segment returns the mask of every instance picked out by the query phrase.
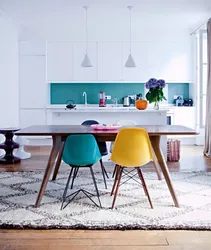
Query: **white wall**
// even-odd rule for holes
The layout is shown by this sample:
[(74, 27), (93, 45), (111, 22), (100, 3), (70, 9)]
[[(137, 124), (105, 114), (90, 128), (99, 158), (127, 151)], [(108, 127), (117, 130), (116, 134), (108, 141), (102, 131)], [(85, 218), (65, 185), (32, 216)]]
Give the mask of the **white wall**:
[(18, 77), (19, 73), (18, 50), (18, 37), (17, 30), (11, 22), (1, 17), (0, 18), (0, 77), (0, 127), (14, 127), (19, 126), (19, 81)]
[[(19, 84), (18, 73), (19, 75), (18, 68), (18, 38), (17, 29), (12, 23), (12, 22), (0, 16), (0, 76), (0, 128), (9, 127), (15, 127), (19, 126)], [(0, 142), (5, 138), (0, 134)], [(4, 152), (0, 149), (0, 155)]]

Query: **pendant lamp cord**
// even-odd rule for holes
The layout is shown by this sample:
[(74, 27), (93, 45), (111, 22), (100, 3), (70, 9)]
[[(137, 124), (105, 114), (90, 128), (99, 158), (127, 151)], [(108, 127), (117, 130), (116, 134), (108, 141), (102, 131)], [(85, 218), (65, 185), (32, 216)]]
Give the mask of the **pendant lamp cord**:
[(131, 53), (131, 12), (132, 6), (127, 7), (129, 8), (130, 14), (130, 55)]
[(85, 20), (86, 18), (85, 23), (86, 21), (85, 30), (85, 34), (86, 48), (86, 55), (88, 51), (88, 13), (87, 9), (88, 11), (88, 6), (84, 6), (84, 8), (86, 12)]
[(132, 24), (131, 26), (132, 20), (131, 11), (133, 7), (132, 6), (128, 6), (128, 8), (130, 12), (130, 55), (131, 53), (131, 37), (132, 35), (131, 36), (132, 32)]

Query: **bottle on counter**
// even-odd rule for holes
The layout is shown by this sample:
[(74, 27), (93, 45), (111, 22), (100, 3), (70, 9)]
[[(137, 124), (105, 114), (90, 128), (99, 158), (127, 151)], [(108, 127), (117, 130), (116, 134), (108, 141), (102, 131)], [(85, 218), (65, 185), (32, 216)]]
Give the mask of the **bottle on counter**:
[(99, 106), (102, 107), (106, 107), (106, 103), (105, 92), (104, 91), (100, 91), (99, 96)]

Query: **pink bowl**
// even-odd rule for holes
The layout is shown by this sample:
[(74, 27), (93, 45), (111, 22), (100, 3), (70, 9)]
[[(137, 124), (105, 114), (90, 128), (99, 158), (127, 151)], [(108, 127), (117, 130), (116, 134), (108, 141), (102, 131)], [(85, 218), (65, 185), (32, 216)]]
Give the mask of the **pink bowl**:
[(94, 124), (90, 126), (92, 127), (92, 128), (96, 130), (116, 130), (120, 128), (122, 126), (118, 125), (109, 126), (105, 126), (98, 124)]

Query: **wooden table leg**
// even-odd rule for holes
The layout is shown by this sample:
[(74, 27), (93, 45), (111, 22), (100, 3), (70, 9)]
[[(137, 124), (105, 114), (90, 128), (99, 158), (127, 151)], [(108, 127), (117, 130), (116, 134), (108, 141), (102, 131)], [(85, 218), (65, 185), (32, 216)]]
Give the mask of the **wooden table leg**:
[(64, 143), (63, 141), (58, 155), (54, 171), (52, 180), (54, 180), (52, 181), (56, 180), (57, 175), (61, 164), (62, 156), (64, 147)]
[(59, 136), (52, 136), (53, 142), (52, 150), (51, 151), (46, 168), (42, 183), (40, 189), (35, 205), (35, 207), (39, 207), (44, 193), (49, 179), (55, 163), (55, 160), (59, 152), (61, 145), (61, 137)]
[(178, 207), (179, 207), (179, 204), (173, 186), (169, 172), (167, 165), (160, 148), (160, 137), (159, 135), (157, 136), (151, 136), (150, 138), (152, 146), (154, 150), (154, 151), (159, 163), (168, 187), (174, 202), (175, 206)]
[(152, 146), (153, 160), (153, 162), (156, 172), (158, 179), (158, 180), (162, 180), (161, 171), (159, 163), (156, 155)]

